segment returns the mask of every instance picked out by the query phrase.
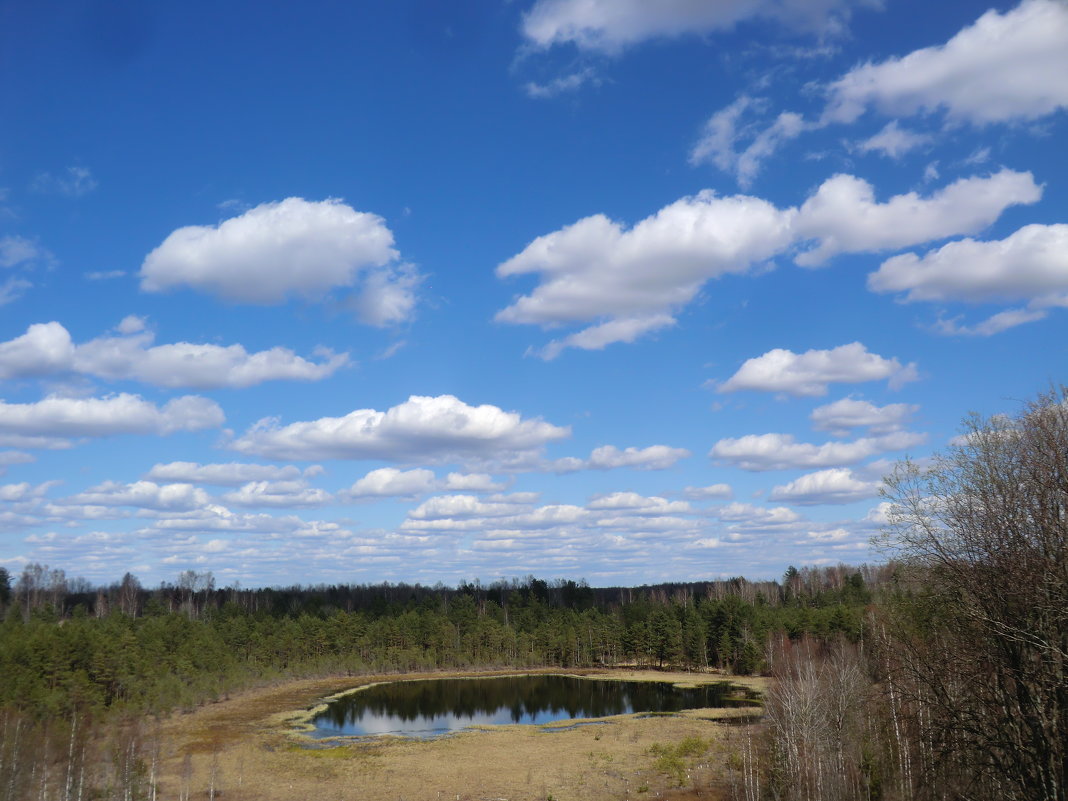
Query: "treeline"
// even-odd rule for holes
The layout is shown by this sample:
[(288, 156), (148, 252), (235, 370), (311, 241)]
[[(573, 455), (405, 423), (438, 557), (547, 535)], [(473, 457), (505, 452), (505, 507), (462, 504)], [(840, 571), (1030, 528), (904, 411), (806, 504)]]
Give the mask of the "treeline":
[(640, 602), (688, 604), (696, 600), (736, 598), (750, 605), (823, 607), (841, 603), (866, 603), (872, 590), (884, 586), (895, 571), (894, 564), (789, 568), (781, 581), (750, 581), (742, 577), (721, 580), (622, 587), (590, 587), (584, 580), (558, 579), (547, 581), (530, 576), (483, 584), (477, 580), (452, 587), (402, 583), (354, 584), (245, 588), (236, 585), (219, 588), (211, 572), (184, 571), (174, 583), (164, 582), (155, 588), (146, 588), (130, 573), (111, 585), (94, 586), (83, 578), (68, 578), (64, 570), (30, 562), (16, 578), (0, 566), (0, 610), (18, 604), (25, 616), (42, 607), (52, 607), (62, 618), (81, 606), (90, 616), (103, 617), (115, 610), (136, 618), (146, 610), (181, 611), (195, 618), (202, 609), (219, 608), (227, 602), (249, 613), (265, 612), (276, 617), (306, 613), (322, 616), (338, 611), (361, 611), (376, 615), (395, 613), (398, 608), (432, 600), (446, 606), (453, 597), (472, 596), (480, 606), (491, 599), (503, 608), (517, 601), (521, 604), (535, 598), (547, 607), (606, 610)]
[(583, 667), (629, 663), (641, 666), (717, 667), (745, 674), (763, 669), (768, 635), (778, 632), (789, 638), (840, 636), (858, 642), (871, 593), (865, 574), (875, 583), (885, 580), (893, 568), (790, 570), (781, 582), (724, 581), (635, 588), (592, 588), (582, 581), (525, 579), (490, 584), (466, 583), (454, 588), (391, 584), (272, 589), (216, 588), (210, 574), (185, 573), (176, 584), (145, 591), (131, 574), (116, 584), (97, 588), (66, 582), (63, 572), (30, 564), (13, 584), (0, 575), (3, 622), (0, 626), (0, 704), (40, 718), (70, 715), (78, 709), (98, 715), (114, 710), (145, 715), (193, 705), (261, 679), (281, 676), (469, 667), (538, 666)]

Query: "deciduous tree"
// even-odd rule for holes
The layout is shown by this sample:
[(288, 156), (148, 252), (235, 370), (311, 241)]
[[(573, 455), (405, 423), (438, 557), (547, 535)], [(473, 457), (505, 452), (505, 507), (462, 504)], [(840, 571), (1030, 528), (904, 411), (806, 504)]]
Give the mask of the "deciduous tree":
[(1063, 801), (1068, 798), (1068, 530), (1068, 392), (1063, 388), (1045, 393), (1012, 417), (968, 418), (964, 435), (927, 467), (905, 462), (888, 480), (891, 508), (887, 542), (907, 564), (914, 582), (903, 597), (891, 631), (888, 666), (918, 750), (917, 761), (932, 773), (917, 780), (970, 797)]

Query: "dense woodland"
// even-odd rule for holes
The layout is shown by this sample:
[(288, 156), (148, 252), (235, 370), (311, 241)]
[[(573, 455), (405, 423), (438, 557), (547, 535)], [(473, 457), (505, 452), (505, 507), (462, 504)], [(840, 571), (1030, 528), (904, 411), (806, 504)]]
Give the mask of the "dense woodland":
[(886, 543), (898, 560), (877, 566), (789, 569), (780, 581), (751, 582), (744, 579), (626, 588), (593, 588), (580, 581), (526, 579), (454, 587), (386, 584), (249, 589), (217, 587), (210, 573), (185, 572), (175, 581), (148, 590), (131, 574), (104, 588), (33, 563), (16, 576), (0, 573), (0, 799), (154, 799), (161, 744), (155, 729), (160, 717), (260, 682), (287, 677), (477, 667), (582, 667), (626, 665), (768, 673), (773, 679), (760, 722), (731, 732), (724, 770), (734, 799), (795, 801), (967, 799), (1068, 800), (1068, 397), (1063, 390), (1041, 397), (1013, 419), (971, 420), (960, 445), (922, 469), (906, 462), (886, 481), (892, 508)]
[(131, 574), (110, 587), (92, 588), (80, 581), (67, 583), (63, 572), (32, 564), (13, 582), (0, 574), (5, 619), (0, 629), (0, 703), (38, 718), (69, 715), (75, 711), (158, 714), (199, 702), (267, 677), (465, 667), (534, 666), (584, 667), (622, 664), (724, 668), (742, 674), (761, 670), (768, 634), (861, 637), (870, 583), (884, 581), (893, 568), (792, 570), (786, 583), (730, 581), (634, 588), (593, 589), (583, 582), (528, 579), (452, 588), (401, 585), (293, 587), (277, 589), (216, 588), (210, 574), (186, 573), (176, 583), (145, 591)]
[(861, 641), (871, 589), (892, 579), (894, 567), (791, 569), (782, 582), (721, 581), (633, 588), (591, 588), (583, 581), (523, 579), (489, 584), (465, 583), (455, 588), (389, 584), (245, 589), (216, 587), (211, 574), (186, 572), (174, 583), (147, 590), (131, 574), (105, 588), (66, 578), (63, 571), (31, 563), (15, 578), (0, 573), (0, 704), (0, 800), (27, 798), (46, 782), (63, 798), (108, 797), (135, 798), (150, 793), (153, 753), (152, 720), (173, 710), (187, 708), (261, 681), (294, 676), (480, 667), (585, 667), (611, 665), (717, 667), (739, 674), (764, 670), (765, 644), (771, 636)]

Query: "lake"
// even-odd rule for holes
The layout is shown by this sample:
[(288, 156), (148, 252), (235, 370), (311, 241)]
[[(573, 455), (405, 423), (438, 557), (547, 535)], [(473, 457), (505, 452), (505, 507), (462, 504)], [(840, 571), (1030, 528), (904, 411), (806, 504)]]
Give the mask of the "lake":
[(585, 679), (561, 674), (475, 678), (396, 681), (368, 686), (330, 702), (326, 709), (312, 719), (312, 737), (395, 735), (419, 738), (436, 737), (473, 726), (511, 724), (543, 724), (582, 718), (598, 718), (637, 712), (660, 713), (691, 709), (749, 705), (733, 696), (738, 690), (727, 681), (693, 688), (680, 688), (665, 682)]

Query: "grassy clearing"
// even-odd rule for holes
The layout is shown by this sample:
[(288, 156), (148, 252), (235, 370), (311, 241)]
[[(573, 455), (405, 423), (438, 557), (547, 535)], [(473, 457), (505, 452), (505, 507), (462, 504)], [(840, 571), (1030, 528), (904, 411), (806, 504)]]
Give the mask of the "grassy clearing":
[[(206, 798), (212, 784), (218, 796), (239, 801), (277, 801), (314, 798), (324, 801), (394, 801), (398, 799), (553, 799), (564, 801), (651, 798), (674, 787), (711, 783), (720, 767), (714, 744), (722, 738), (724, 726), (717, 721), (750, 713), (745, 709), (695, 710), (668, 716), (622, 716), (596, 726), (563, 727), (503, 726), (465, 732), (429, 742), (387, 737), (343, 742), (333, 747), (311, 747), (298, 727), (323, 700), (373, 682), (395, 680), (401, 676), (368, 676), (295, 681), (251, 691), (170, 719), (164, 724), (165, 758), (162, 767), (162, 797)], [(720, 674), (672, 674), (653, 671), (599, 671), (575, 673), (597, 678), (671, 681), (680, 684), (735, 680)], [(404, 675), (404, 679), (515, 674), (502, 671)], [(763, 680), (750, 678), (737, 682), (753, 689), (763, 689)]]

